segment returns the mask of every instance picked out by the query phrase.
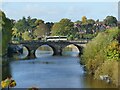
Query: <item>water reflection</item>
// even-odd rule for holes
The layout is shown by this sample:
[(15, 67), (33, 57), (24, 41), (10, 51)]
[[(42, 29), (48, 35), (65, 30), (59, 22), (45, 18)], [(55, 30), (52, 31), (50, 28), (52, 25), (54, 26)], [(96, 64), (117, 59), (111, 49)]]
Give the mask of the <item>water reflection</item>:
[(27, 57), (28, 53), (28, 51), (26, 47), (23, 47), (23, 53), (21, 54), (22, 53), (17, 53), (13, 55), (13, 58), (16, 59), (23, 59)]
[[(50, 56), (51, 57), (44, 57), (38, 58), (34, 60), (19, 61), (15, 61), (11, 63), (11, 65), (12, 75), (17, 82), (18, 83), (17, 87), (26, 87), (35, 86), (33, 85), (40, 87), (45, 88), (52, 88), (71, 87), (83, 87), (81, 83), (84, 81), (79, 81), (79, 77), (81, 77), (82, 79), (83, 71), (78, 62), (79, 61), (78, 57), (77, 59), (67, 57), (63, 57), (59, 58), (59, 56), (54, 57)], [(47, 62), (49, 63), (46, 63)]]
[(73, 45), (69, 45), (63, 49), (62, 55), (67, 56), (78, 56), (80, 51), (79, 51), (77, 47)]
[(95, 79), (90, 75), (86, 75), (84, 79), (85, 81), (86, 82), (82, 82), (86, 85), (86, 88), (115, 88), (115, 85), (111, 84), (109, 84), (101, 80), (97, 80)]
[(46, 45), (43, 45), (41, 46), (37, 49), (35, 53), (36, 57), (41, 57), (48, 56), (52, 56), (53, 54), (53, 50), (50, 46)]
[(103, 88), (108, 87), (110, 88), (114, 86), (104, 83), (101, 81), (95, 80), (89, 76), (86, 75), (83, 70), (82, 65), (79, 64), (79, 59), (78, 57), (58, 56), (52, 57), (54, 56), (48, 56), (46, 57), (40, 57), (35, 59), (29, 60), (19, 60), (10, 62), (10, 64), (5, 66), (3, 66), (3, 76), (8, 76), (6, 75), (11, 74), (14, 79), (16, 80), (17, 84), (16, 88), (26, 88), (34, 86), (42, 88)]

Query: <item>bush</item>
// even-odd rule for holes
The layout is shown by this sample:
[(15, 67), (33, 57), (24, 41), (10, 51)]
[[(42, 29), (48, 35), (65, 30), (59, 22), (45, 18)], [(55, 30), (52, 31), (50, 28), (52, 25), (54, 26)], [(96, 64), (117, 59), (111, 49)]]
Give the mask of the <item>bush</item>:
[(112, 42), (111, 42), (105, 50), (107, 59), (110, 60), (119, 60), (120, 54), (120, 47), (118, 41), (114, 41)]
[(119, 76), (118, 73), (119, 67), (118, 66), (119, 62), (115, 61), (110, 60), (112, 61), (107, 60), (99, 67), (98, 68), (95, 72), (94, 78), (95, 76), (96, 79), (100, 79), (100, 75), (108, 75), (109, 76), (112, 83), (117, 85), (118, 87), (118, 80), (119, 82), (118, 77)]
[[(117, 84), (118, 80), (118, 74), (117, 69), (118, 71), (118, 64), (117, 66), (119, 59), (120, 61), (120, 45), (118, 41), (117, 42), (118, 32), (119, 31), (118, 28), (113, 28), (111, 29), (104, 31), (106, 32), (101, 32), (91, 41), (87, 44), (83, 51), (82, 60), (81, 59), (82, 65), (83, 63), (86, 67), (86, 69), (89, 74), (92, 74), (96, 77), (94, 78), (98, 78), (100, 74), (106, 74), (110, 75), (111, 79), (113, 82), (113, 83)], [(113, 65), (113, 69), (112, 67)], [(114, 70), (115, 69), (117, 70)]]

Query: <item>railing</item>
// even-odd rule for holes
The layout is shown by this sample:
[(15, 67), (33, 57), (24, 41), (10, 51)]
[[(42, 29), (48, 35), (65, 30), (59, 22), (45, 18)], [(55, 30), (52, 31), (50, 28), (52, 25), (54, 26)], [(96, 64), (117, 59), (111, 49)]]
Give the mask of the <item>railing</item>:
[(13, 41), (11, 43), (15, 44), (26, 43), (31, 43), (44, 42), (65, 42), (78, 43), (76, 42), (81, 43), (89, 43), (87, 42), (91, 41), (91, 39), (81, 39), (83, 40), (79, 40), (71, 41), (73, 40), (61, 41), (50, 41), (38, 40), (26, 40), (18, 42), (17, 43)]

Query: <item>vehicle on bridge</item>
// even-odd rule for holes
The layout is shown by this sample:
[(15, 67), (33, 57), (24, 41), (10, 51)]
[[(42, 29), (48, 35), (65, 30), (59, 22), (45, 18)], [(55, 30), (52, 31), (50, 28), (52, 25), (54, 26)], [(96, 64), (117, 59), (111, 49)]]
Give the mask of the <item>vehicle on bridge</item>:
[(46, 36), (45, 39), (47, 41), (67, 41), (67, 39), (68, 41), (67, 36)]

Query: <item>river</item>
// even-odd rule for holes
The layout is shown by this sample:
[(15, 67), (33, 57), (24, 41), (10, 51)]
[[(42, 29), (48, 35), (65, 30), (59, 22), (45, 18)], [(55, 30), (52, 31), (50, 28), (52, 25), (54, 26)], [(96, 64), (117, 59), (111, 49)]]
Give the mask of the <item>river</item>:
[(105, 82), (99, 80), (95, 80), (90, 76), (86, 75), (85, 71), (83, 70), (83, 66), (79, 64), (80, 59), (81, 58), (77, 57), (77, 53), (76, 52), (72, 52), (68, 51), (63, 53), (65, 54), (62, 56), (52, 56), (52, 55), (47, 53), (46, 55), (44, 52), (44, 55), (37, 55), (35, 56), (40, 56), (34, 59), (26, 60), (22, 59), (16, 60), (15, 58), (5, 66), (5, 65), (1, 68), (3, 68), (3, 75), (4, 79), (8, 74), (11, 74), (13, 79), (15, 79), (17, 83), (16, 89), (17, 88), (27, 88), (31, 87), (46, 88), (110, 88), (114, 87), (113, 85), (105, 83)]

